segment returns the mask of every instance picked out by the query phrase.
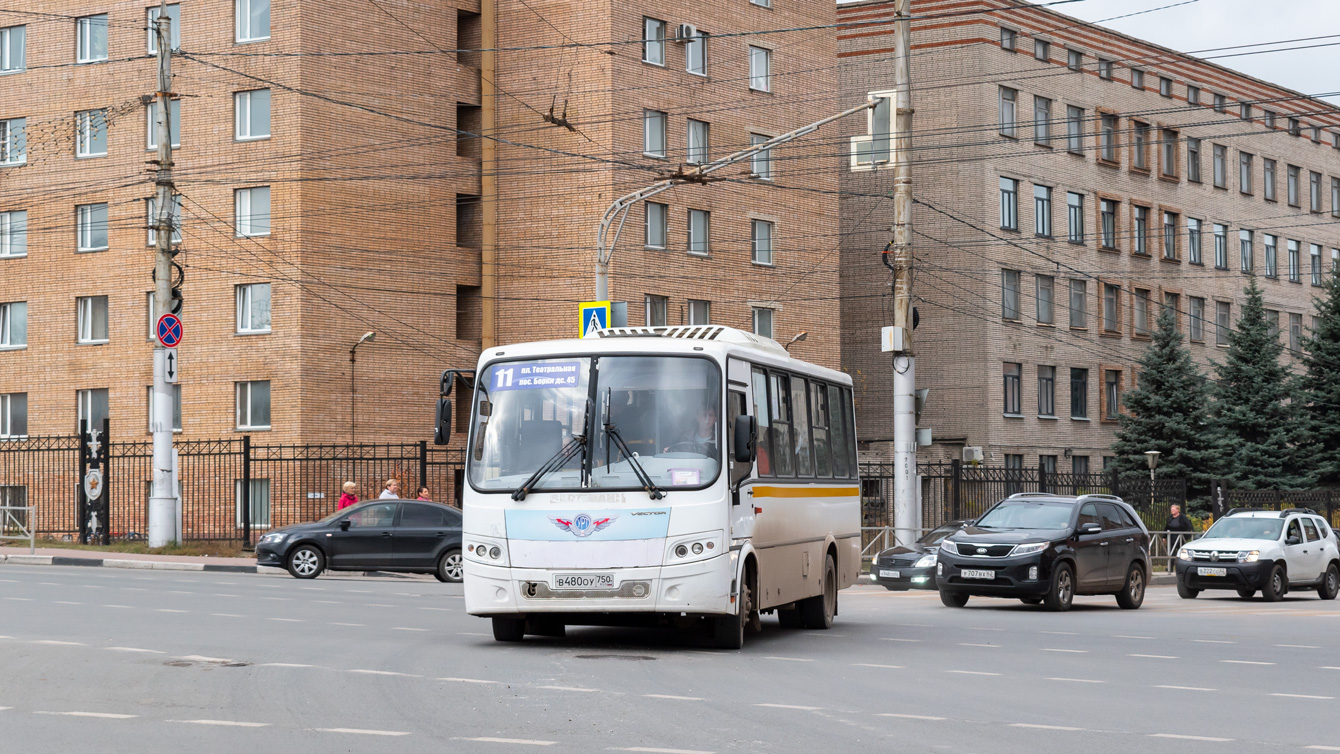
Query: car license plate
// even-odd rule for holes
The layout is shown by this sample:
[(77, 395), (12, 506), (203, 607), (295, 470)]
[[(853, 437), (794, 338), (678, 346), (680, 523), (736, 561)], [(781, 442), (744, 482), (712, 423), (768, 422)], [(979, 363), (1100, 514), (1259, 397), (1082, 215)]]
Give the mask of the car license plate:
[(969, 579), (979, 579), (994, 580), (996, 571), (990, 570), (985, 570), (963, 569), (961, 572), (961, 577)]
[(556, 574), (553, 578), (554, 589), (573, 589), (596, 590), (607, 589), (611, 590), (615, 588), (613, 573), (591, 573), (587, 574)]
[(1223, 567), (1199, 567), (1197, 570), (1197, 575), (1202, 576), (1210, 576), (1223, 577), (1227, 576), (1227, 569)]
[(896, 579), (901, 578), (901, 573), (897, 570), (889, 570), (881, 569), (879, 572), (879, 576), (883, 578), (889, 578)]

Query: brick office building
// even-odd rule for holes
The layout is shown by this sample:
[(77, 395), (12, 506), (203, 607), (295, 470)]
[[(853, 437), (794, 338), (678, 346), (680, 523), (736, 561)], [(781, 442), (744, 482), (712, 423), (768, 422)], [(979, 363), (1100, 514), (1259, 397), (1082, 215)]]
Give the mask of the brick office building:
[[(935, 441), (922, 460), (958, 459), (965, 447), (982, 448), (986, 463), (1050, 468), (1063, 473), (1100, 470), (1113, 442), (1121, 394), (1138, 380), (1135, 370), (1161, 307), (1172, 306), (1201, 366), (1221, 359), (1227, 331), (1235, 323), (1249, 274), (1258, 277), (1284, 343), (1294, 351), (1311, 323), (1315, 288), (1340, 258), (1340, 108), (1216, 65), (1044, 9), (995, 0), (969, 3), (914, 2), (912, 31), (915, 294), (919, 301), (917, 385), (932, 389), (921, 425), (932, 427)], [(877, 256), (889, 237), (891, 173), (881, 161), (887, 158), (887, 107), (872, 117), (873, 132), (848, 123), (852, 157), (843, 177), (843, 362), (857, 380), (861, 438), (868, 449), (891, 452), (890, 360), (877, 348), (878, 327), (887, 324), (888, 277)], [(839, 21), (865, 25), (839, 30), (842, 103), (854, 104), (892, 88), (893, 3), (865, 2), (839, 6)]]

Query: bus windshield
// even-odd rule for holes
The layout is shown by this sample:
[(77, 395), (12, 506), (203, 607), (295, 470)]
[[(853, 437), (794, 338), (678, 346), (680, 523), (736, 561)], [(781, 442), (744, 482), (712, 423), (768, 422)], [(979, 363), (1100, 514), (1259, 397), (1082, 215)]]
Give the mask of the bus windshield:
[(482, 491), (514, 491), (547, 462), (565, 457), (564, 450), (574, 439), (581, 443), (580, 451), (532, 483), (535, 490), (556, 491), (585, 489), (640, 490), (639, 469), (661, 490), (700, 488), (715, 481), (722, 463), (721, 380), (718, 366), (705, 358), (670, 356), (603, 356), (544, 359), (493, 363), (478, 377), (468, 466), (471, 484)]

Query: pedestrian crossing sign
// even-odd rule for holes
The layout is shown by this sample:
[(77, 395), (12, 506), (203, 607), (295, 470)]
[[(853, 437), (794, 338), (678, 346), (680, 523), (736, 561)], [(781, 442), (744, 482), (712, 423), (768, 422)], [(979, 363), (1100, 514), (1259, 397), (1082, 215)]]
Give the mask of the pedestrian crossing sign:
[(598, 301), (594, 302), (583, 302), (579, 304), (579, 337), (584, 338), (593, 336), (595, 332), (609, 326), (611, 306), (611, 301)]

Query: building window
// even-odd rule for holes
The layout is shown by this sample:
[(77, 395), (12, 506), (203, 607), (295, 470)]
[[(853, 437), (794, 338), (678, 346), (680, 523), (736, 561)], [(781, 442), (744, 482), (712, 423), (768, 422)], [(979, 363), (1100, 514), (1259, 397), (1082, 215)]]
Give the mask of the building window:
[[(180, 4), (168, 4), (167, 9), (167, 16), (170, 22), (169, 26), (170, 44), (172, 50), (179, 50), (181, 46), (180, 23)], [(147, 52), (151, 55), (157, 54), (156, 22), (161, 13), (161, 9), (158, 5), (147, 9)]]
[(1200, 342), (1204, 340), (1205, 309), (1205, 299), (1194, 297), (1189, 298), (1188, 323), (1188, 336), (1190, 341)]
[(1340, 217), (1340, 178), (1333, 177), (1330, 182), (1331, 192), (1330, 206), (1331, 206), (1330, 212), (1333, 217)]
[(1083, 154), (1083, 129), (1084, 109), (1073, 106), (1067, 106), (1067, 151), (1077, 154)]
[(1161, 174), (1166, 177), (1177, 177), (1177, 154), (1178, 132), (1166, 128), (1162, 132), (1162, 139), (1160, 144), (1161, 160)]
[(1253, 190), (1253, 178), (1252, 174), (1253, 158), (1252, 154), (1240, 151), (1239, 156), (1239, 181), (1241, 193), (1250, 195)]
[(1322, 247), (1317, 244), (1310, 244), (1310, 270), (1311, 286), (1322, 286)]
[(270, 186), (235, 190), (235, 206), (236, 236), (241, 237), (268, 236), (271, 231), (271, 201)]
[(1264, 125), (1269, 129), (1274, 129), (1276, 126), (1276, 113), (1270, 110), (1263, 110), (1263, 117)]
[(1253, 266), (1253, 231), (1242, 229), (1239, 231), (1240, 249), (1240, 271), (1243, 273), (1251, 273)]
[(1016, 270), (1002, 270), (1002, 318), (1006, 320), (1017, 321), (1021, 319), (1021, 273)]
[(1241, 119), (1250, 120), (1252, 116), (1252, 108), (1250, 104), (1246, 102), (1241, 102), (1239, 108), (1239, 114)]
[(647, 326), (659, 327), (668, 325), (668, 297), (648, 293), (645, 297), (645, 322)]
[(14, 165), (26, 162), (26, 118), (14, 118), (0, 121), (0, 165)]
[(1084, 195), (1076, 192), (1067, 192), (1068, 241), (1081, 244), (1085, 242), (1084, 218)]
[(1268, 335), (1273, 341), (1278, 341), (1280, 333), (1280, 312), (1276, 310), (1266, 309), (1264, 313), (1268, 326)]
[(1331, 251), (1331, 261), (1332, 263), (1330, 269), (1332, 274), (1340, 274), (1340, 249), (1333, 249)]
[(1083, 280), (1071, 280), (1069, 284), (1069, 326), (1073, 328), (1087, 328), (1087, 283)]
[(1131, 68), (1131, 84), (1133, 88), (1143, 90), (1144, 88), (1144, 70)]
[(80, 390), (76, 392), (78, 426), (85, 427), (85, 422), (88, 429), (101, 429), (105, 421), (109, 416), (109, 392), (107, 388), (101, 389), (90, 389)]
[[(265, 529), (271, 527), (271, 479), (251, 479), (249, 486), (249, 502), (248, 509), (250, 522), (252, 529)], [(243, 494), (245, 480), (235, 480), (235, 498), (236, 528), (241, 529), (244, 525), (243, 507), (248, 499)]]
[(1089, 370), (1081, 368), (1070, 368), (1070, 414), (1072, 419), (1088, 419), (1088, 404), (1087, 391), (1089, 379)]
[(773, 310), (769, 308), (755, 307), (752, 309), (753, 333), (762, 337), (773, 338)]
[(1116, 234), (1117, 202), (1109, 199), (1100, 199), (1100, 223), (1101, 245), (1103, 249), (1116, 249)]
[(266, 381), (235, 382), (236, 398), (236, 426), (237, 430), (269, 429), (271, 425), (271, 383)]
[[(271, 92), (268, 88), (234, 93), (235, 109), (235, 139), (239, 141), (265, 139), (271, 137)], [(177, 119), (177, 113), (174, 113), (174, 125)]]
[(771, 73), (771, 61), (772, 51), (761, 47), (749, 46), (749, 63), (750, 89), (766, 92), (771, 91), (770, 85)]
[(83, 344), (108, 343), (108, 296), (77, 297), (77, 342)]
[(0, 74), (17, 72), (26, 69), (26, 26), (13, 26), (0, 29)]
[(1225, 346), (1229, 345), (1229, 334), (1231, 327), (1231, 303), (1222, 301), (1216, 301), (1216, 345)]
[(1133, 158), (1132, 168), (1139, 170), (1149, 170), (1148, 158), (1149, 128), (1148, 124), (1133, 120), (1133, 142), (1132, 146)]
[(1295, 207), (1300, 206), (1300, 188), (1299, 184), (1300, 176), (1300, 169), (1296, 166), (1288, 165), (1286, 182), (1287, 188), (1287, 198), (1288, 204)]
[(1223, 113), (1226, 111), (1226, 96), (1222, 94), (1213, 94), (1213, 108), (1216, 112)]
[(0, 349), (8, 349), (21, 348), (27, 346), (27, 302), (0, 303)]
[(1227, 147), (1217, 144), (1213, 146), (1213, 185), (1217, 188), (1226, 188), (1226, 159)]
[(1037, 370), (1038, 384), (1038, 414), (1042, 417), (1055, 417), (1055, 366), (1039, 366)]
[(707, 43), (708, 35), (704, 32), (698, 31), (696, 35), (689, 38), (685, 45), (686, 71), (691, 74), (702, 76), (706, 76)]
[(27, 212), (23, 210), (0, 212), (0, 258), (26, 257), (27, 251), (26, 243), (27, 237)]
[(1227, 258), (1227, 226), (1222, 224), (1214, 224), (1213, 229), (1214, 251), (1214, 264), (1216, 269), (1228, 269)]
[[(172, 147), (178, 149), (181, 145), (181, 100), (171, 100), (169, 108), (169, 128)], [(156, 99), (146, 105), (146, 148), (154, 151), (157, 147), (157, 126), (156, 122), (157, 116), (158, 103)]]
[(689, 118), (687, 132), (687, 164), (704, 164), (709, 161), (710, 141), (710, 125), (706, 122)]
[(1052, 189), (1046, 186), (1034, 185), (1034, 192), (1035, 205), (1034, 209), (1035, 225), (1035, 235), (1043, 237), (1052, 237)]
[(646, 248), (664, 250), (667, 246), (668, 226), (668, 205), (654, 202), (645, 202), (645, 223), (644, 244)]
[(1121, 393), (1121, 370), (1105, 370), (1104, 385), (1104, 419), (1109, 421), (1118, 419), (1120, 409)]
[(1302, 347), (1302, 315), (1297, 313), (1289, 313), (1289, 350), (1296, 354), (1301, 353)]
[(1072, 474), (1078, 477), (1087, 476), (1090, 472), (1090, 456), (1072, 456)]
[[(170, 242), (175, 245), (183, 242), (181, 215), (181, 194), (174, 195), (169, 219), (171, 230)], [(158, 218), (156, 197), (146, 198), (146, 210), (147, 246), (156, 246), (157, 238), (157, 228)]]
[(1103, 330), (1107, 332), (1116, 333), (1120, 332), (1119, 314), (1120, 310), (1120, 286), (1112, 284), (1103, 284)]
[(1180, 295), (1175, 293), (1164, 292), (1163, 309), (1171, 313), (1174, 323), (1174, 329), (1179, 329), (1180, 315)]
[(1177, 249), (1178, 227), (1178, 214), (1170, 212), (1163, 212), (1163, 259), (1175, 260), (1178, 258)]
[(82, 158), (107, 156), (107, 132), (106, 111), (100, 109), (80, 112), (76, 113), (76, 157)]
[(1290, 282), (1297, 283), (1301, 283), (1300, 274), (1300, 243), (1295, 240), (1287, 240), (1287, 248), (1288, 278)]
[(1017, 90), (1006, 87), (999, 87), (999, 131), (1001, 135), (1013, 138), (1017, 135), (1016, 125), (1017, 119)]
[(1118, 119), (1116, 115), (1102, 114), (1100, 118), (1100, 151), (1099, 155), (1101, 159), (1110, 162), (1117, 162), (1117, 133)]
[(1159, 92), (1164, 97), (1173, 97), (1173, 83), (1172, 79), (1165, 77), (1159, 77)]
[[(770, 149), (765, 149), (754, 154), (751, 158), (751, 171), (754, 177), (763, 180), (772, 180)], [(756, 146), (767, 141), (771, 138), (761, 134), (750, 134), (750, 146)]]
[(1201, 143), (1199, 139), (1187, 138), (1186, 141), (1187, 165), (1187, 181), (1201, 183), (1200, 158), (1200, 147)]
[(1000, 228), (1011, 230), (1018, 230), (1018, 181), (1010, 178), (1000, 178)]
[(1054, 324), (1054, 277), (1038, 275), (1036, 279), (1036, 318), (1038, 323), (1045, 324)]
[(1149, 208), (1136, 205), (1134, 209), (1134, 253), (1142, 255), (1149, 255)]
[(1000, 47), (1004, 50), (1011, 51), (1015, 51), (1017, 47), (1017, 31), (1004, 27), (1000, 27)]
[(1194, 105), (1201, 105), (1201, 91), (1199, 87), (1194, 85), (1187, 85), (1187, 99), (1189, 104)]
[(1034, 39), (1034, 53), (1035, 59), (1046, 62), (1050, 62), (1050, 42), (1040, 39)]
[(710, 211), (690, 209), (688, 216), (688, 254), (707, 256), (710, 252)]
[(1133, 326), (1135, 334), (1141, 336), (1149, 336), (1149, 291), (1145, 289), (1134, 289), (1133, 306), (1134, 319)]
[(769, 265), (774, 265), (773, 244), (773, 235), (774, 225), (771, 221), (757, 220), (751, 220), (751, 261), (756, 264)]
[(761, 7), (768, 8), (772, 8), (772, 0), (750, 0), (750, 3)]
[(1290, 135), (1296, 137), (1301, 135), (1301, 126), (1300, 121), (1296, 118), (1288, 118), (1288, 131)]
[(262, 41), (270, 38), (270, 16), (271, 0), (236, 0), (236, 42)]
[(1051, 146), (1050, 125), (1051, 121), (1052, 103), (1050, 99), (1034, 96), (1034, 127), (1035, 143), (1046, 146)]
[[(0, 395), (0, 438), (7, 439), (24, 438), (28, 434), (27, 407), (27, 393), (12, 393)], [(7, 506), (10, 503), (0, 503)]]
[(1199, 219), (1191, 218), (1187, 218), (1188, 254), (1188, 261), (1192, 264), (1203, 264), (1201, 237), (1201, 228), (1202, 224)]
[(105, 202), (96, 204), (78, 205), (76, 209), (77, 233), (77, 250), (82, 252), (87, 251), (99, 251), (108, 249), (108, 206)]
[(1107, 80), (1111, 80), (1113, 76), (1113, 65), (1111, 61), (1101, 58), (1097, 58), (1098, 68), (1098, 74), (1101, 79)]
[(1003, 380), (1004, 398), (1003, 413), (1012, 416), (1018, 416), (1022, 414), (1021, 391), (1021, 363), (1003, 363)]
[(667, 113), (660, 111), (644, 110), (644, 155), (654, 157), (665, 158), (667, 153), (667, 146), (666, 137)]
[(1321, 174), (1317, 172), (1309, 172), (1309, 208), (1311, 212), (1318, 213), (1322, 212), (1321, 185)]
[(100, 14), (76, 19), (77, 41), (77, 55), (76, 59), (78, 63), (86, 63), (106, 60), (108, 56), (108, 14)]
[[(173, 419), (172, 432), (182, 432), (181, 389), (180, 384), (172, 384), (173, 412)], [(147, 395), (147, 403), (148, 431), (152, 433), (155, 418), (153, 394), (153, 386), (146, 387)]]
[(1270, 201), (1276, 201), (1276, 161), (1272, 159), (1263, 159), (1263, 195), (1265, 200)]
[(1073, 71), (1082, 71), (1083, 67), (1083, 53), (1077, 50), (1067, 49), (1067, 64), (1069, 69)]
[(236, 333), (241, 334), (271, 333), (271, 284), (267, 283), (236, 285)]
[(1265, 265), (1265, 275), (1269, 278), (1276, 278), (1278, 274), (1277, 269), (1277, 246), (1278, 240), (1276, 235), (1264, 234), (1264, 241)]
[(689, 299), (688, 302), (688, 311), (689, 325), (706, 325), (710, 324), (710, 301)]

